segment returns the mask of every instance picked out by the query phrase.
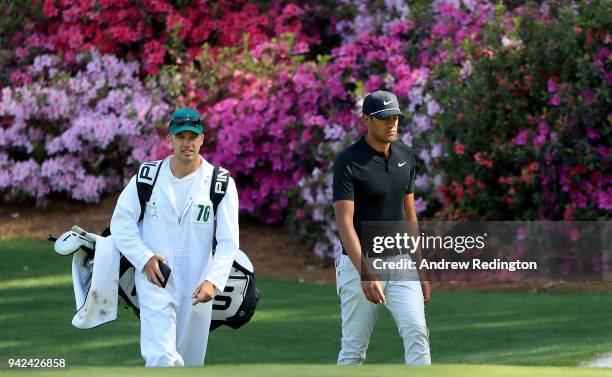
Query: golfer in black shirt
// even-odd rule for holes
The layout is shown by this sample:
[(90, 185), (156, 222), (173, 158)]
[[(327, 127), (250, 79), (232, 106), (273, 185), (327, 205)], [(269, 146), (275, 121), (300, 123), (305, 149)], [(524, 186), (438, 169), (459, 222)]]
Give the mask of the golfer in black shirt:
[(419, 279), (415, 272), (415, 279), (389, 279), (381, 280), (365, 268), (362, 270), (362, 248), (360, 243), (361, 221), (417, 221), (414, 203), (415, 156), (409, 147), (397, 140), (398, 120), (402, 116), (396, 96), (390, 92), (379, 90), (366, 96), (363, 105), (363, 120), (368, 130), (366, 136), (350, 146), (337, 157), (334, 166), (333, 197), (336, 219), (343, 247), (343, 255), (336, 262), (337, 291), (341, 301), (342, 327), (342, 338), (338, 364), (360, 364), (364, 362), (369, 341), (377, 316), (378, 304), (384, 304), (393, 316), (404, 344), (406, 364), (431, 364), (428, 336), (424, 312), (424, 304), (430, 298), (430, 287), (427, 281)]

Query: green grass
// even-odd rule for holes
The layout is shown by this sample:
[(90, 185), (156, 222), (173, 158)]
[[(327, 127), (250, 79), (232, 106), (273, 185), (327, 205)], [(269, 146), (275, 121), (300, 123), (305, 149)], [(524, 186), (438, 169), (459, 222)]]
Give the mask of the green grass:
[[(483, 364), (545, 366), (575, 366), (600, 354), (612, 351), (612, 294), (594, 293), (541, 294), (521, 293), (457, 291), (453, 292), (434, 292), (432, 300), (426, 307), (433, 364)], [(143, 364), (139, 350), (139, 323), (131, 311), (120, 309), (118, 321), (90, 330), (78, 330), (69, 324), (75, 309), (70, 274), (71, 257), (61, 257), (53, 254), (51, 242), (0, 241), (0, 253), (3, 267), (0, 282), (0, 357), (65, 357), (71, 366), (139, 366)], [(333, 367), (337, 356), (340, 334), (339, 301), (332, 286), (276, 281), (260, 277), (264, 295), (254, 319), (240, 331), (222, 327), (211, 334), (207, 354), (208, 374), (217, 371), (227, 376), (234, 372), (219, 364), (243, 364), (249, 375), (281, 376), (287, 363), (300, 375), (345, 375), (351, 370)], [(382, 307), (368, 353), (367, 364), (402, 364), (402, 345), (391, 316)], [(460, 375), (464, 369), (467, 375), (562, 375), (562, 371), (572, 371), (569, 375), (593, 375), (589, 370), (580, 368), (560, 369), (514, 369), (473, 366), (474, 373), (468, 373), (464, 366), (444, 365), (429, 369), (426, 375)], [(383, 376), (406, 370), (401, 366), (387, 366), (379, 365), (380, 369), (361, 368), (359, 374)], [(69, 368), (79, 375), (96, 375), (104, 369)], [(112, 370), (115, 375), (133, 373), (121, 368)], [(409, 373), (418, 376), (422, 369), (416, 368)], [(328, 364), (332, 367), (317, 366), (313, 364)], [(251, 364), (276, 364), (255, 366)]]
[(291, 376), (336, 377), (353, 377), (357, 376), (380, 377), (395, 377), (399, 376), (422, 377), (440, 377), (444, 376), (461, 377), (515, 377), (519, 376), (540, 377), (593, 377), (612, 376), (612, 370), (560, 367), (528, 367), (477, 365), (457, 365), (451, 364), (426, 366), (426, 367), (395, 365), (385, 365), (354, 367), (344, 367), (313, 365), (300, 365), (254, 364), (233, 366), (225, 365), (217, 365), (207, 366), (204, 371), (195, 368), (151, 369), (128, 367), (117, 368), (87, 367), (68, 368), (59, 372), (55, 370), (43, 371), (21, 370), (4, 373), (8, 376), (53, 376), (96, 377), (104, 376), (121, 377), (190, 376), (196, 375), (232, 377), (287, 377)]

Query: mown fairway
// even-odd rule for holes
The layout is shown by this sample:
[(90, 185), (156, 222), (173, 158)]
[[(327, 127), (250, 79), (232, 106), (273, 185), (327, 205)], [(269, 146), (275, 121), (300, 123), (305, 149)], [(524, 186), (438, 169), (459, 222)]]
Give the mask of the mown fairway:
[[(433, 363), (438, 364), (485, 364), (539, 366), (574, 366), (612, 349), (612, 294), (573, 293), (569, 294), (491, 293), (461, 291), (457, 292), (435, 292), (427, 308)], [(90, 330), (79, 330), (71, 326), (70, 321), (75, 310), (70, 273), (71, 257), (61, 257), (53, 254), (51, 242), (1, 241), (2, 271), (0, 278), (1, 329), (0, 352), (4, 364), (7, 357), (64, 357), (70, 366), (142, 366), (138, 343), (139, 322), (131, 311), (120, 308), (118, 321)], [(233, 375), (246, 370), (248, 375), (275, 376), (291, 370), (298, 375), (349, 375), (350, 370), (334, 367), (338, 349), (340, 329), (338, 300), (333, 286), (304, 284), (271, 280), (260, 277), (263, 297), (254, 319), (241, 330), (222, 328), (211, 334), (207, 356), (208, 373)], [(418, 368), (410, 371), (411, 375), (499, 375), (601, 375), (605, 371), (580, 368), (562, 369), (511, 369), (504, 367), (443, 365), (422, 371)], [(402, 364), (402, 346), (391, 316), (382, 307), (368, 355), (368, 364)], [(76, 375), (98, 375), (103, 371), (116, 375), (138, 375), (135, 369), (79, 369), (69, 369)], [(401, 366), (381, 366), (359, 369), (362, 375), (389, 375), (406, 370)], [(235, 371), (225, 364), (275, 364), (258, 366), (247, 365)], [(297, 364), (286, 367), (278, 364)]]

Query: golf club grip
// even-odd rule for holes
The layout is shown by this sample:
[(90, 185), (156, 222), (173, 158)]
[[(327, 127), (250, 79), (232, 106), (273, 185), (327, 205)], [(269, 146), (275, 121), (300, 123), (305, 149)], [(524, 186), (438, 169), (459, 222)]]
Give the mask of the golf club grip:
[(87, 236), (88, 232), (83, 229), (77, 225), (74, 225), (71, 230), (76, 233), (83, 236)]
[(96, 243), (96, 238), (94, 234), (88, 232), (82, 228), (77, 225), (74, 225), (71, 230), (73, 232), (86, 239), (90, 242), (94, 244)]

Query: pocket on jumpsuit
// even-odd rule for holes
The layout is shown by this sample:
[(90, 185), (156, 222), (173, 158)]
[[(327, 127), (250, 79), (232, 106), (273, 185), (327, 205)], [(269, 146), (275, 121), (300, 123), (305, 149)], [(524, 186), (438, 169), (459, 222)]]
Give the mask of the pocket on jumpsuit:
[(337, 293), (340, 297), (342, 291), (342, 287), (344, 286), (356, 278), (359, 279), (359, 275), (351, 262), (350, 258), (346, 257), (342, 257), (336, 261), (336, 279)]

